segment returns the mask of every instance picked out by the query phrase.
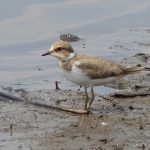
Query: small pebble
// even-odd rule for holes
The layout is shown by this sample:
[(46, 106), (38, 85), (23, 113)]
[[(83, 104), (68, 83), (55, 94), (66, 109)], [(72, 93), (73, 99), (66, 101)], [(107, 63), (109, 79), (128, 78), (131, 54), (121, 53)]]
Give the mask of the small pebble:
[(12, 130), (13, 124), (10, 124), (10, 130)]
[(133, 111), (131, 110), (136, 109), (132, 106), (129, 106), (129, 110)]
[(143, 130), (144, 129), (143, 125), (140, 125), (139, 128), (139, 130)]

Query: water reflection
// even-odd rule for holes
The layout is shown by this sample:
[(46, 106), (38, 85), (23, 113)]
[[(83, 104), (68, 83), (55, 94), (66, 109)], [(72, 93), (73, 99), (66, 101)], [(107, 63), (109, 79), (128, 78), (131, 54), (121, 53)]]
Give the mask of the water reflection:
[[(150, 35), (146, 30), (150, 25), (149, 12), (150, 3), (146, 0), (132, 0), (134, 1), (127, 0), (122, 2), (118, 0), (114, 1), (110, 0), (96, 0), (92, 1), (88, 0), (79, 1), (55, 0), (50, 1), (46, 0), (41, 1), (39, 0), (24, 0), (20, 1), (14, 0), (15, 1), (1, 0), (0, 3), (0, 14), (1, 12), (0, 21), (0, 68), (1, 72), (0, 76), (1, 80), (0, 79), (1, 86), (5, 86), (20, 83), (24, 83), (24, 85), (29, 85), (28, 83), (32, 83), (28, 87), (35, 89), (34, 83), (39, 84), (39, 89), (41, 84), (45, 85), (44, 88), (53, 88), (52, 84), (55, 80), (64, 81), (64, 85), (66, 88), (70, 84), (69, 89), (72, 84), (65, 81), (62, 74), (57, 67), (57, 63), (55, 59), (50, 57), (45, 58), (41, 57), (42, 53), (49, 49), (51, 43), (59, 39), (59, 35), (63, 33), (71, 33), (77, 35), (83, 39), (78, 42), (72, 43), (73, 46), (77, 52), (101, 56), (114, 60), (133, 55), (138, 52), (142, 52), (149, 53), (149, 48), (137, 43), (149, 42)], [(49, 82), (45, 84), (44, 80), (48, 80)]]

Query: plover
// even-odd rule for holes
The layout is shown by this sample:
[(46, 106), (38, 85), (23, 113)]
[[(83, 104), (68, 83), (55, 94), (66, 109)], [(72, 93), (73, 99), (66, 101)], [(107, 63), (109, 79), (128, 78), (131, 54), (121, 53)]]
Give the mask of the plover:
[[(85, 91), (85, 103), (84, 110), (89, 111), (91, 105), (94, 100), (94, 94), (93, 87), (96, 86), (104, 85), (107, 83), (113, 82), (114, 81), (125, 76), (126, 75), (139, 72), (144, 70), (148, 70), (150, 68), (146, 68), (141, 66), (136, 66), (129, 68), (127, 68), (121, 65), (112, 62), (101, 57), (84, 55), (79, 54), (75, 53), (75, 52), (72, 46), (67, 42), (61, 40), (52, 44), (50, 50), (42, 55), (43, 56), (50, 55), (56, 57), (59, 61), (58, 66), (59, 64), (59, 66), (63, 72), (66, 78), (76, 84), (83, 86)], [(91, 98), (89, 98), (87, 91), (87, 87), (91, 87)]]

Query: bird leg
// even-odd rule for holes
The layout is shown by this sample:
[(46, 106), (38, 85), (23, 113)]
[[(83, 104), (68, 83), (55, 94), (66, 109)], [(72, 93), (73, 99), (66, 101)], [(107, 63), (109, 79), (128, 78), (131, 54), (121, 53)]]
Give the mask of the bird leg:
[(87, 110), (87, 106), (89, 99), (87, 91), (87, 87), (85, 85), (84, 87), (86, 99), (85, 100), (85, 105), (84, 109)]
[(91, 105), (93, 102), (95, 97), (93, 87), (91, 87), (91, 98), (88, 108), (89, 111)]

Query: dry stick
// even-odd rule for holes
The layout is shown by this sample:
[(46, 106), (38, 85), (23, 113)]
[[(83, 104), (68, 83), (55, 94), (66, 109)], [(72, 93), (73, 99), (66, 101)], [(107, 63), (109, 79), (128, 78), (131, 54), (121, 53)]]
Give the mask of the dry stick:
[(103, 98), (104, 100), (113, 101), (113, 100), (110, 96), (106, 95), (107, 96), (100, 95), (99, 97)]
[(112, 97), (119, 98), (132, 98), (138, 96), (149, 96), (150, 94), (150, 92), (138, 92), (136, 93), (114, 93), (113, 95), (109, 95)]
[[(1, 96), (8, 99), (9, 100), (7, 101), (11, 101), (9, 99), (11, 99), (13, 101), (24, 103), (29, 104), (35, 106), (37, 106), (51, 109), (55, 109), (56, 110), (68, 112), (78, 114), (88, 114), (88, 111), (86, 110), (76, 110), (72, 109), (62, 108), (55, 106), (53, 106), (49, 105), (36, 102), (33, 102), (28, 100), (24, 100), (15, 96), (11, 95), (1, 92), (0, 91), (0, 96)], [(0, 99), (2, 101), (3, 100), (4, 102), (4, 99)]]
[(58, 81), (55, 81), (55, 84), (56, 90), (60, 90), (60, 88), (58, 86)]

